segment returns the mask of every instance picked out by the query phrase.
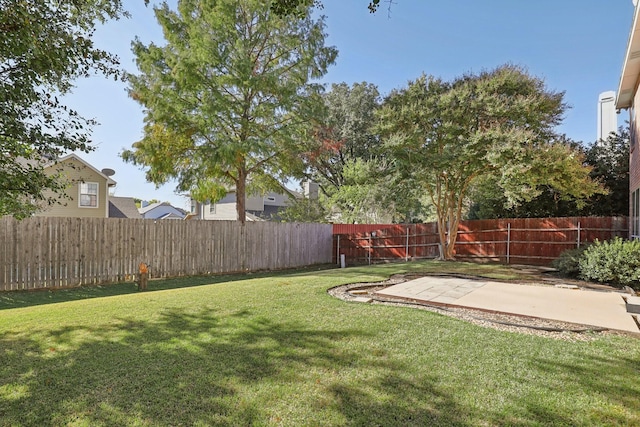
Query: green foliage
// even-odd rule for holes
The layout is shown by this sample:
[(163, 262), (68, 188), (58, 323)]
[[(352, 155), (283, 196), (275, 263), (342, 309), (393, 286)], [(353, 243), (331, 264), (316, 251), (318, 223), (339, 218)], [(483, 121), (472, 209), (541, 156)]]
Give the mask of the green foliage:
[(271, 10), (279, 16), (287, 16), (304, 17), (309, 7), (314, 6), (312, 7), (323, 8), (322, 3), (318, 0), (272, 0), (271, 5)]
[(125, 15), (121, 0), (54, 1), (22, 0), (3, 0), (0, 4), (0, 112), (0, 212), (0, 216), (10, 214), (20, 218), (30, 215), (43, 203), (54, 203), (58, 197), (50, 193), (62, 193), (66, 185), (57, 175), (47, 175), (43, 169), (49, 158), (54, 158), (73, 150), (88, 151), (92, 149), (89, 137), (90, 127), (96, 122), (81, 117), (79, 113), (62, 104), (58, 97), (69, 92), (75, 79), (97, 73), (117, 78), (119, 74), (117, 57), (94, 47), (91, 39), (97, 23)]
[[(299, 16), (304, 13), (300, 11), (307, 7), (312, 5), (318, 8), (322, 8), (322, 2), (319, 0), (272, 0), (271, 9), (277, 14), (283, 16), (290, 15)], [(371, 13), (375, 13), (380, 5), (380, 0), (371, 0), (368, 4), (368, 8)], [(391, 0), (386, 0), (391, 4)]]
[(406, 184), (390, 167), (391, 160), (385, 156), (379, 135), (375, 133), (376, 113), (380, 105), (380, 97), (377, 87), (371, 83), (361, 82), (350, 86), (345, 83), (333, 84), (330, 91), (323, 95), (324, 109), (312, 123), (308, 131), (311, 136), (306, 141), (305, 161), (307, 168), (304, 176), (318, 183), (325, 196), (323, 202), (327, 209), (339, 214), (339, 221), (364, 223), (377, 222), (397, 222), (409, 220), (420, 215), (423, 209), (411, 186)]
[(579, 248), (576, 248), (563, 251), (557, 259), (553, 260), (552, 265), (555, 268), (563, 275), (570, 277), (578, 277), (580, 274), (580, 269), (579, 264), (588, 245), (583, 245)]
[(311, 124), (309, 132), (312, 136), (309, 140), (305, 156), (311, 179), (321, 185), (326, 194), (330, 194), (344, 184), (345, 179), (343, 171), (347, 163), (357, 160), (370, 161), (376, 159), (380, 156), (380, 141), (378, 136), (374, 133), (372, 128), (375, 122), (375, 112), (380, 106), (380, 96), (377, 88), (373, 83), (354, 83), (351, 87), (345, 83), (332, 84), (331, 90), (323, 95), (324, 108)]
[(629, 285), (635, 289), (640, 291), (640, 241), (630, 241), (617, 237), (612, 240), (601, 242), (597, 240), (587, 248), (579, 262), (580, 274), (584, 279), (607, 283), (617, 286)]
[(282, 222), (321, 223), (327, 223), (328, 221), (329, 213), (319, 199), (300, 198), (292, 200), (290, 204), (283, 210), (279, 212), (278, 216)]
[(591, 178), (602, 183), (607, 190), (608, 194), (597, 194), (589, 199), (586, 206), (581, 211), (580, 215), (607, 216), (625, 216), (629, 214), (629, 158), (630, 138), (628, 122), (625, 126), (620, 126), (617, 133), (610, 135), (606, 140), (593, 142), (586, 152), (586, 163), (593, 168), (590, 174)]
[(627, 216), (629, 203), (629, 133), (628, 126), (621, 126), (616, 134), (603, 141), (596, 141), (586, 148), (570, 140), (563, 141), (574, 155), (583, 159), (584, 163), (590, 168), (589, 177), (592, 181), (598, 182), (603, 188), (584, 200), (578, 200), (568, 192), (563, 192), (550, 185), (539, 186), (537, 195), (530, 200), (522, 200), (516, 204), (510, 203), (495, 179), (487, 180), (476, 187), (471, 197), (473, 201), (468, 219), (502, 218), (583, 216)]
[(308, 7), (299, 10), (302, 14), (296, 19), (279, 16), (272, 12), (268, 2), (257, 0), (223, 0), (212, 2), (193, 0), (179, 0), (177, 11), (172, 11), (166, 3), (155, 9), (158, 22), (163, 28), (167, 44), (162, 46), (134, 41), (133, 48), (140, 74), (129, 75), (130, 89), (129, 94), (146, 109), (144, 138), (122, 154), (125, 160), (147, 168), (147, 179), (159, 185), (175, 178), (178, 191), (190, 192), (200, 201), (216, 201), (223, 188), (236, 187), (238, 220), (245, 220), (244, 195), (279, 189), (278, 182), (284, 182), (289, 175), (301, 169), (299, 138), (304, 124), (317, 114), (322, 86), (311, 82), (324, 74), (337, 55), (335, 48), (324, 46), (324, 18), (314, 19)]
[(330, 205), (336, 207), (340, 213), (340, 222), (347, 223), (385, 223), (390, 222), (388, 206), (382, 203), (385, 188), (380, 185), (379, 175), (381, 171), (377, 162), (356, 158), (345, 163), (342, 172), (342, 184), (332, 192), (329, 198)]
[(462, 76), (450, 82), (424, 75), (403, 89), (392, 92), (381, 109), (379, 130), (384, 138), (389, 157), (393, 159), (396, 170), (401, 176), (426, 192), (436, 212), (443, 259), (452, 258), (459, 223), (472, 188), (483, 179), (492, 178), (512, 202), (533, 197), (539, 190), (540, 186), (549, 185), (575, 197), (589, 195), (598, 190), (598, 185), (588, 179), (588, 169), (583, 167), (581, 159), (562, 144), (555, 143), (554, 127), (559, 124), (566, 106), (563, 102), (563, 94), (546, 90), (543, 80), (529, 75), (525, 70), (511, 65), (505, 65), (494, 70)]

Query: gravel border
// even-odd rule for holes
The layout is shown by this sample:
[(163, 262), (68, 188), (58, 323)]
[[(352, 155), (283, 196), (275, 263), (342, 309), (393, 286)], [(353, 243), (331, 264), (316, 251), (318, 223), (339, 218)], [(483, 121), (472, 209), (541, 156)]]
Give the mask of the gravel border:
[[(328, 294), (347, 302), (357, 302), (364, 297), (370, 299), (370, 304), (378, 304), (407, 307), (425, 310), (460, 319), (482, 327), (486, 327), (502, 331), (521, 333), (568, 341), (592, 341), (603, 335), (618, 335), (631, 336), (623, 332), (584, 325), (539, 318), (488, 312), (474, 309), (449, 306), (434, 305), (409, 301), (401, 298), (383, 297), (373, 293), (390, 286), (420, 277), (424, 277), (429, 275), (399, 274), (390, 277), (387, 281), (371, 283), (357, 283), (339, 286), (328, 290)], [(549, 286), (544, 284), (538, 283), (542, 286)], [(357, 294), (352, 293), (358, 290)]]

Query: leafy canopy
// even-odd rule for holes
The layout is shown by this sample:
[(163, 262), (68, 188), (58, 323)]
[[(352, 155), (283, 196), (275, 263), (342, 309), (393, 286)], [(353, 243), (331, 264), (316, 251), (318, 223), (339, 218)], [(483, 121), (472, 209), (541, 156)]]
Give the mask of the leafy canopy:
[(554, 143), (557, 139), (554, 129), (560, 122), (564, 111), (563, 94), (547, 91), (542, 80), (529, 75), (524, 69), (510, 65), (505, 65), (493, 70), (464, 75), (449, 82), (424, 75), (403, 89), (392, 92), (386, 100), (380, 114), (380, 130), (397, 169), (405, 178), (426, 192), (435, 209), (440, 237), (442, 259), (453, 259), (458, 226), (472, 186), (485, 177), (496, 177), (498, 184), (513, 202), (532, 197), (540, 185), (551, 185), (576, 197), (588, 196), (600, 188), (588, 178), (589, 169), (582, 166), (581, 158), (567, 151), (563, 145)]
[(380, 106), (380, 96), (376, 86), (369, 83), (354, 83), (351, 87), (345, 83), (332, 84), (330, 91), (322, 95), (324, 107), (310, 124), (310, 138), (306, 140), (307, 145), (305, 157), (308, 166), (307, 177), (320, 184), (325, 194), (330, 194), (345, 183), (344, 169), (347, 164), (358, 159), (368, 161), (374, 159), (379, 153), (379, 139), (372, 129), (375, 119), (375, 110)]
[(91, 39), (96, 24), (126, 15), (119, 0), (50, 1), (30, 0), (0, 0), (0, 118), (0, 216), (10, 214), (20, 218), (32, 214), (43, 203), (54, 203), (57, 199), (56, 193), (62, 193), (66, 184), (60, 176), (45, 173), (44, 166), (48, 160), (74, 150), (88, 151), (92, 149), (90, 142), (90, 127), (96, 122), (84, 118), (76, 111), (63, 104), (57, 97), (72, 90), (74, 80), (97, 72), (115, 78), (119, 75), (117, 58), (107, 52), (95, 48)]
[(140, 75), (129, 75), (130, 95), (145, 108), (144, 138), (122, 154), (124, 159), (147, 168), (147, 180), (159, 184), (175, 178), (179, 191), (188, 192), (199, 201), (215, 201), (231, 189), (235, 189), (239, 221), (245, 221), (245, 195), (276, 188), (293, 170), (300, 170), (298, 135), (302, 132), (303, 124), (316, 115), (322, 86), (311, 81), (322, 76), (335, 59), (338, 51), (324, 45), (324, 20), (313, 20), (307, 7), (299, 17), (281, 17), (271, 11), (269, 4), (258, 0), (220, 0), (215, 2), (180, 0), (177, 11), (172, 11), (166, 3), (154, 10), (164, 33), (166, 45), (145, 45), (137, 39), (133, 46)]
[(385, 223), (405, 219), (407, 211), (415, 209), (406, 207), (406, 201), (415, 199), (411, 197), (403, 197), (409, 193), (400, 190), (402, 186), (390, 168), (378, 134), (373, 130), (377, 119), (375, 113), (380, 106), (381, 100), (378, 88), (374, 84), (363, 82), (350, 85), (344, 83), (332, 84), (331, 89), (323, 95), (324, 108), (310, 125), (309, 137), (305, 142), (307, 147), (304, 157), (307, 167), (304, 178), (312, 180), (320, 184), (324, 197), (322, 201), (327, 209), (339, 215), (340, 221), (364, 223), (381, 222)]
[[(271, 9), (280, 16), (300, 14), (303, 9), (312, 5), (321, 8), (323, 3), (319, 0), (272, 0)], [(368, 8), (371, 13), (375, 13), (377, 11), (380, 4), (380, 0), (371, 0), (368, 4)], [(390, 8), (393, 2), (391, 0), (387, 0)]]
[[(595, 141), (587, 146), (568, 140), (564, 141), (568, 153), (566, 157), (577, 156), (583, 160), (584, 164), (591, 168), (589, 175), (592, 181), (600, 183), (606, 191), (597, 192), (587, 199), (576, 199), (568, 192), (547, 184), (538, 186), (535, 193), (531, 193), (530, 199), (517, 204), (511, 204), (494, 179), (487, 180), (476, 188), (471, 197), (473, 202), (469, 215), (470, 219), (529, 217), (596, 216), (627, 216), (629, 207), (629, 126), (621, 126), (616, 134), (612, 134), (605, 140)], [(575, 166), (575, 162), (569, 162), (568, 168)]]

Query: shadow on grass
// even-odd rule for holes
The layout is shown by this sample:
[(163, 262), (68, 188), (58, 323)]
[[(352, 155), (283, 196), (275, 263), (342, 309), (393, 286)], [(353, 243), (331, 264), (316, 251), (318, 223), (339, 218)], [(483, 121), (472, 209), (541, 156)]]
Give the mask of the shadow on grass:
[[(354, 387), (341, 384), (336, 384), (331, 390), (336, 397), (338, 410), (348, 419), (347, 425), (367, 426), (371, 425), (388, 426), (432, 426), (436, 425), (457, 426), (466, 426), (477, 425), (479, 420), (472, 421), (468, 412), (456, 402), (452, 395), (448, 394), (436, 386), (439, 378), (425, 374), (409, 379), (397, 371), (395, 374), (376, 379), (370, 382), (364, 387)], [(375, 390), (378, 394), (382, 394), (384, 398), (377, 398), (367, 391), (367, 387)]]
[[(381, 281), (387, 279), (389, 275), (401, 271), (412, 272), (416, 274), (429, 274), (446, 272), (475, 274), (480, 277), (494, 277), (500, 273), (503, 266), (488, 266), (465, 263), (459, 263), (428, 261), (421, 262), (377, 264), (373, 266), (358, 266), (341, 269), (332, 264), (300, 269), (240, 274), (234, 274), (203, 276), (189, 276), (165, 279), (150, 280), (147, 292), (183, 288), (254, 279), (274, 277), (300, 277), (307, 276), (311, 273), (322, 271), (330, 276), (338, 276), (342, 278), (353, 278), (357, 280), (360, 275), (378, 276)], [(0, 292), (0, 310), (17, 308), (87, 299), (139, 293), (136, 283), (132, 282), (119, 283), (63, 289), (46, 289), (30, 291), (16, 291)]]
[[(138, 293), (137, 284), (133, 282), (118, 283), (62, 289), (45, 289), (29, 291), (16, 291), (0, 292), (0, 310), (80, 300)], [(286, 275), (307, 274), (315, 271), (333, 269), (333, 265), (317, 266), (312, 268), (266, 272), (204, 276), (191, 276), (163, 279), (151, 280), (145, 292), (149, 292), (198, 286), (270, 277), (280, 277)]]
[[(383, 357), (372, 359), (350, 350), (349, 342), (369, 337), (365, 331), (344, 329), (323, 331), (285, 322), (275, 322), (245, 310), (220, 318), (210, 311), (194, 312), (168, 310), (149, 321), (118, 319), (106, 327), (70, 327), (33, 332), (40, 337), (6, 334), (0, 336), (0, 385), (0, 417), (6, 425), (217, 425), (223, 426), (280, 424), (289, 425), (424, 425), (432, 424), (463, 425), (464, 409), (457, 406), (453, 397), (438, 389), (435, 377), (421, 376), (407, 380), (407, 367)], [(316, 380), (311, 372), (333, 372)]]

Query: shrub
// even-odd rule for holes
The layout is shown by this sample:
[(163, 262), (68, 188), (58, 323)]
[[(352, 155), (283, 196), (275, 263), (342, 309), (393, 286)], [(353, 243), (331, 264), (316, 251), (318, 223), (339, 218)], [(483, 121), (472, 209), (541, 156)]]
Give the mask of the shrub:
[(582, 257), (585, 250), (588, 246), (584, 245), (579, 248), (566, 250), (560, 254), (560, 256), (552, 262), (552, 266), (558, 270), (563, 275), (571, 277), (579, 277), (580, 273), (579, 262)]
[(584, 279), (607, 283), (618, 286), (628, 285), (636, 289), (640, 289), (640, 241), (628, 241), (617, 237), (612, 240), (601, 242), (597, 240), (585, 250), (582, 257), (579, 261), (580, 274)]

